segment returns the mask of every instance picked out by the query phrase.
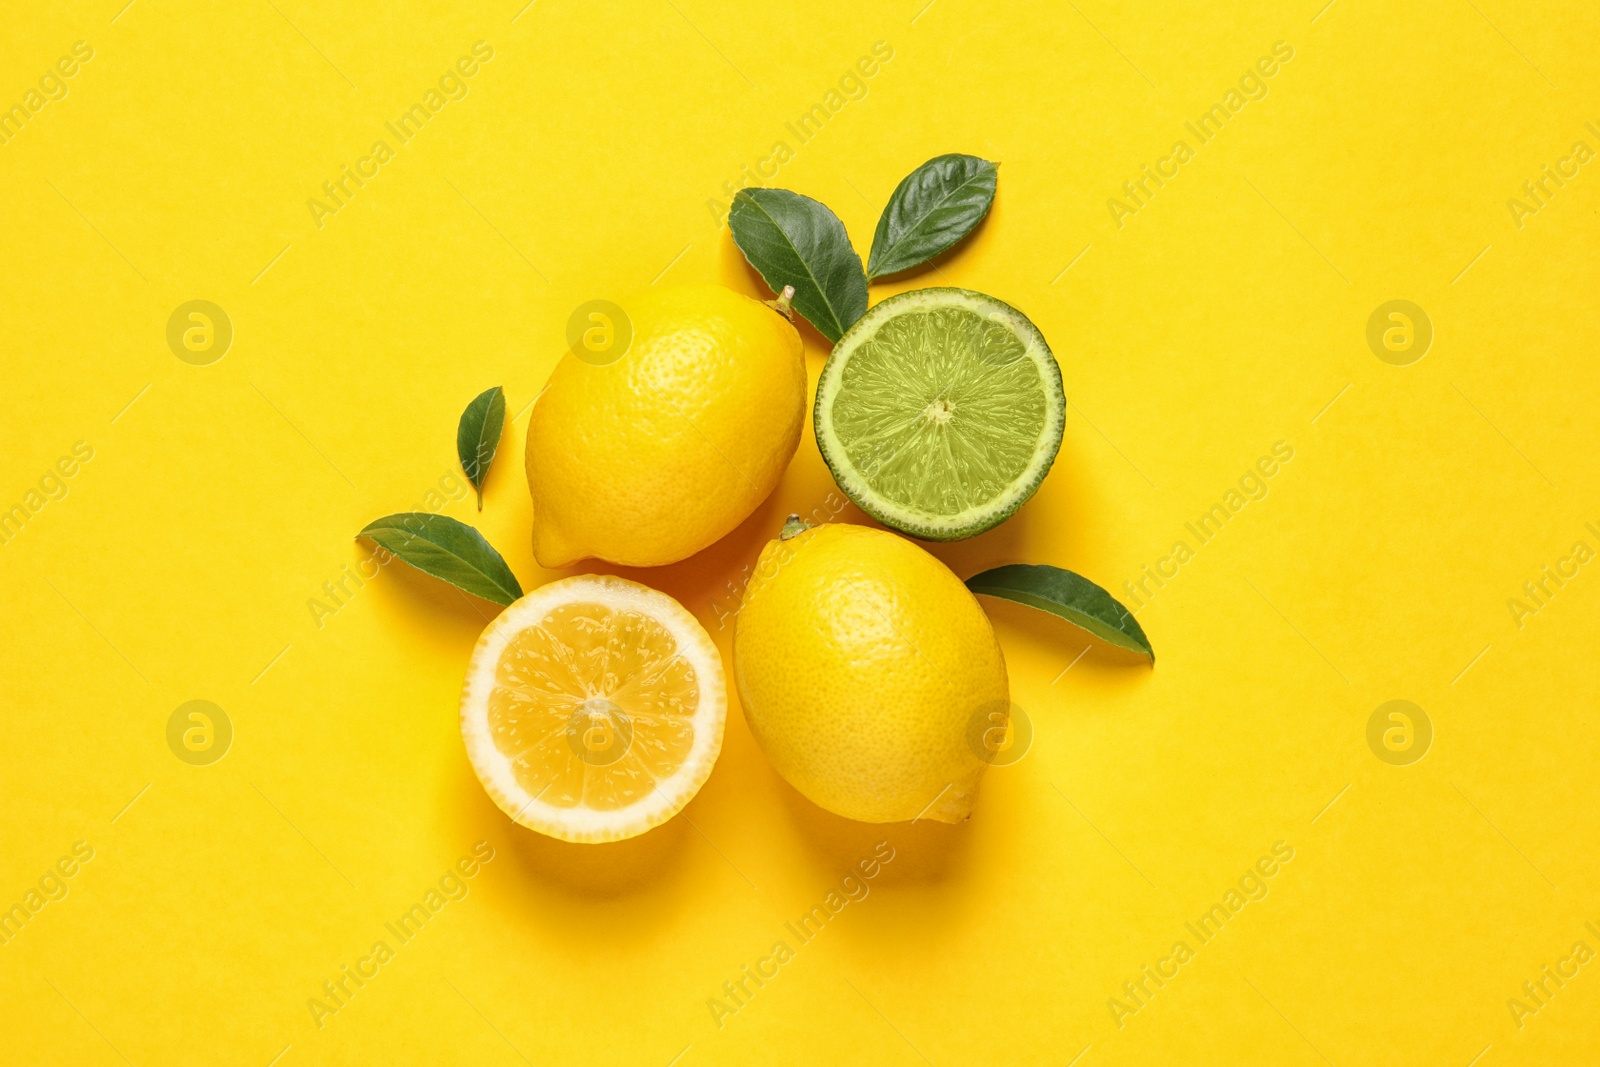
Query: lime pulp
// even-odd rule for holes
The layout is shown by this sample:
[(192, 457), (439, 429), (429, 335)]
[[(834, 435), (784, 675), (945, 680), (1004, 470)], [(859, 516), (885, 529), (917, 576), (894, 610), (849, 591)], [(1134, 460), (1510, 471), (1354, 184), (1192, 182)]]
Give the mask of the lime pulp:
[(1059, 367), (1038, 329), (1019, 311), (988, 295), (955, 288), (930, 288), (899, 294), (873, 307), (835, 346), (818, 383), (813, 420), (819, 447), (838, 484), (862, 510), (887, 525), (925, 540), (948, 541), (969, 538), (1004, 521), (1034, 493), (1054, 460), (1062, 439), (1065, 399)]

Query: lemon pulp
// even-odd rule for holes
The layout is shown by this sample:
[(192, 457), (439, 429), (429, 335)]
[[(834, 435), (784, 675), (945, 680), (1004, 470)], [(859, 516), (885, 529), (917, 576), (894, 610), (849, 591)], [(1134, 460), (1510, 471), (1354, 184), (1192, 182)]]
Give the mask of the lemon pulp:
[(697, 673), (670, 632), (657, 621), (637, 611), (620, 610), (597, 603), (570, 603), (559, 606), (512, 638), (499, 657), (489, 698), (488, 719), (492, 743), (507, 757), (518, 783), (528, 794), (556, 807), (613, 811), (639, 802), (687, 761), (695, 739), (694, 716), (701, 701)]

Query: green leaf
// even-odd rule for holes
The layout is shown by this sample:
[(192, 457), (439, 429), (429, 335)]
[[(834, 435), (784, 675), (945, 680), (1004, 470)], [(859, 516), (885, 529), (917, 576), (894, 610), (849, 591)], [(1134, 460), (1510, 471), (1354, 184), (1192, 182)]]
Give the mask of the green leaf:
[(1112, 644), (1147, 656), (1154, 662), (1153, 649), (1135, 617), (1102, 587), (1071, 571), (1046, 565), (1013, 564), (989, 570), (968, 579), (965, 584), (973, 593), (1003, 598), (1054, 614)]
[(996, 188), (997, 164), (969, 155), (949, 154), (932, 158), (912, 172), (896, 188), (879, 221), (874, 237), (867, 273), (871, 280), (923, 264), (961, 241), (988, 214)]
[(458, 456), (467, 478), (477, 491), (477, 505), (480, 512), (483, 505), (482, 488), (489, 468), (496, 454), (503, 427), (506, 407), (503, 388), (496, 386), (478, 395), (465, 409), (458, 424), (457, 441)]
[(867, 311), (867, 288), (860, 258), (852, 247), (842, 222), (824, 204), (784, 189), (745, 188), (734, 197), (728, 220), (735, 241), (747, 260), (777, 294), (787, 285), (794, 287), (793, 307), (834, 343)]
[(477, 530), (450, 517), (423, 512), (409, 512), (386, 516), (367, 525), (358, 535), (369, 538), (408, 564), (484, 599), (508, 606), (523, 595), (520, 585), (502, 557)]

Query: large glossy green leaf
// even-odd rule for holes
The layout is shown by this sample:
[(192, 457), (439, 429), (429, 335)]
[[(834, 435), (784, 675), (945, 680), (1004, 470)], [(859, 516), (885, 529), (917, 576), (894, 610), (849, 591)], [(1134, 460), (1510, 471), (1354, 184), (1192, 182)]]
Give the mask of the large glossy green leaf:
[(958, 243), (985, 217), (992, 203), (997, 181), (997, 164), (973, 156), (949, 153), (929, 160), (906, 177), (896, 188), (879, 221), (874, 237), (867, 270), (869, 280), (895, 273), (923, 264)]
[(1153, 664), (1155, 656), (1148, 639), (1134, 616), (1102, 587), (1071, 571), (1046, 565), (1013, 564), (985, 571), (967, 580), (966, 584), (973, 593), (1003, 598), (1054, 614), (1112, 644), (1148, 656)]
[(852, 247), (842, 222), (822, 203), (786, 190), (748, 187), (735, 196), (729, 214), (729, 226), (740, 251), (776, 294), (786, 286), (794, 286), (793, 307), (830, 340), (836, 342), (867, 309), (867, 285), (860, 258)]
[(482, 511), (483, 501), (482, 487), (489, 468), (496, 454), (504, 423), (506, 406), (503, 388), (496, 386), (478, 395), (463, 412), (458, 425), (457, 443), (458, 455), (466, 477), (476, 490), (478, 510)]
[(369, 538), (409, 565), (489, 601), (508, 606), (523, 595), (520, 585), (500, 554), (472, 527), (446, 516), (422, 512), (409, 512), (386, 516), (367, 525), (358, 535)]

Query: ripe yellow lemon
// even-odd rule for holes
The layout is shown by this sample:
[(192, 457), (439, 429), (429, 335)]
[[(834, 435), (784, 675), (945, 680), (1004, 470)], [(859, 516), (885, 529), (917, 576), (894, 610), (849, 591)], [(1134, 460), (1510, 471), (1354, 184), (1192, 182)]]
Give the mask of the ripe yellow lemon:
[(726, 708), (725, 680), (719, 652), (693, 615), (667, 595), (619, 577), (583, 575), (552, 582), (515, 601), (487, 627), (474, 650), (461, 701), (461, 726), (469, 758), (489, 796), (519, 824), (569, 842), (604, 842), (636, 836), (667, 820), (689, 802), (708, 777), (721, 748)]
[(631, 329), (631, 341), (621, 357), (608, 363), (578, 348), (562, 357), (531, 414), (525, 462), (533, 501), (533, 549), (541, 566), (559, 567), (590, 556), (629, 566), (657, 566), (687, 558), (729, 533), (773, 490), (797, 448), (806, 407), (806, 377), (800, 337), (794, 325), (771, 307), (718, 285), (696, 285), (649, 290), (623, 305), (627, 323), (605, 323), (608, 329)]
[(941, 561), (898, 535), (855, 525), (816, 526), (765, 547), (735, 623), (734, 654), (736, 685), (753, 733), (776, 770), (811, 801), (836, 814), (871, 823), (929, 819), (958, 823), (969, 815), (988, 759), (978, 736), (1004, 722), (1010, 704), (1004, 658), (990, 623), (976, 599)]

